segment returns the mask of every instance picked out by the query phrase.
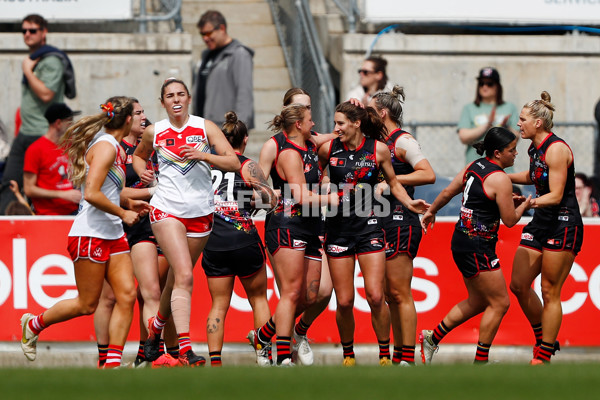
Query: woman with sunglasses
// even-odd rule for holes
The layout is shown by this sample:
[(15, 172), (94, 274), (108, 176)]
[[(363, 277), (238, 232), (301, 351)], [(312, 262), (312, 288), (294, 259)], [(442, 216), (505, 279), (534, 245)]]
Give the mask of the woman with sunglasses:
[(467, 104), (463, 107), (458, 125), (458, 133), (460, 141), (467, 146), (466, 151), (466, 162), (469, 163), (479, 158), (473, 144), (484, 140), (486, 132), (492, 127), (497, 126), (507, 128), (517, 135), (518, 131), (517, 123), (519, 114), (518, 110), (514, 104), (504, 101), (503, 96), (503, 90), (500, 80), (500, 76), (497, 70), (492, 67), (485, 67), (481, 69), (477, 78), (478, 85), (477, 86), (475, 100), (471, 103)]
[(367, 105), (375, 94), (382, 91), (391, 92), (394, 86), (390, 83), (386, 72), (387, 62), (383, 57), (371, 56), (364, 60), (361, 67), (358, 71), (359, 77), (359, 85), (351, 90), (346, 97), (348, 101), (353, 98), (358, 99), (364, 104)]

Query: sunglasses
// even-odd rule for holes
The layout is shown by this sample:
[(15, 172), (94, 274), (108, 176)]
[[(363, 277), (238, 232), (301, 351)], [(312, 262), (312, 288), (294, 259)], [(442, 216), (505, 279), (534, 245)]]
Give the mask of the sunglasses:
[(479, 87), (487, 86), (489, 87), (493, 87), (497, 84), (495, 82), (491, 81), (479, 81), (478, 84)]
[(28, 31), (31, 34), (35, 34), (40, 30), (37, 28), (31, 28), (29, 29), (22, 29), (22, 34), (25, 35)]
[(375, 71), (371, 71), (363, 69), (359, 69), (357, 72), (360, 74), (364, 75), (368, 75), (373, 73), (377, 73)]

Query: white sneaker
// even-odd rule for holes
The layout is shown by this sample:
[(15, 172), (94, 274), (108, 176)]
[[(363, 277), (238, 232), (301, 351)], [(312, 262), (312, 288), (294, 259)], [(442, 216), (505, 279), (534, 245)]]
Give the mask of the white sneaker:
[(271, 350), (271, 343), (265, 344), (259, 340), (257, 335), (256, 330), (252, 330), (248, 333), (247, 338), (254, 349), (256, 353), (257, 361), (258, 366), (270, 366), (272, 363), (269, 354)]
[(36, 359), (36, 348), (38, 336), (33, 333), (29, 327), (29, 321), (36, 316), (30, 313), (24, 313), (21, 318), (22, 336), (21, 343), (21, 347), (25, 355), (28, 360), (33, 361)]
[(312, 365), (314, 361), (314, 357), (313, 352), (309, 344), (307, 337), (304, 335), (298, 335), (294, 330), (294, 339), (295, 341), (294, 350), (297, 354), (297, 358), (303, 365), (307, 366)]
[(294, 367), (295, 365), (291, 358), (286, 358), (277, 366), (282, 367)]
[(438, 351), (439, 347), (433, 343), (432, 337), (433, 337), (433, 330), (422, 330), (419, 336), (419, 340), (421, 344), (421, 356), (423, 364), (431, 364), (432, 359), (434, 354)]

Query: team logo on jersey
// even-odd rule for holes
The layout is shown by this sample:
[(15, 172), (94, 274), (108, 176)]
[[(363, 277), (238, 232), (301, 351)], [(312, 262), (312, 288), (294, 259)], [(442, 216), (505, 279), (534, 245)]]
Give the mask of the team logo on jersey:
[(292, 243), (293, 248), (305, 248), (307, 243), (308, 242), (297, 239), (293, 239), (293, 245)]
[(383, 243), (382, 239), (378, 238), (374, 238), (370, 240), (370, 242), (371, 246), (381, 248), (383, 248)]
[(532, 234), (528, 233), (522, 233), (521, 238), (521, 240), (533, 241), (534, 238)]
[(350, 160), (353, 160), (354, 159), (354, 155), (352, 154), (350, 154), (349, 157)]
[(102, 249), (103, 248), (98, 247), (96, 248), (95, 248), (92, 255), (94, 256), (92, 257), (98, 258), (102, 257), (103, 252)]
[(311, 171), (313, 166), (311, 165), (313, 164), (305, 164), (304, 169), (304, 173), (307, 173)]
[(346, 165), (346, 160), (347, 159), (343, 158), (332, 157), (330, 160), (330, 165), (334, 167), (342, 167)]
[(344, 252), (348, 250), (348, 247), (341, 246), (335, 245), (329, 245), (327, 246), (327, 250), (329, 253), (338, 254)]

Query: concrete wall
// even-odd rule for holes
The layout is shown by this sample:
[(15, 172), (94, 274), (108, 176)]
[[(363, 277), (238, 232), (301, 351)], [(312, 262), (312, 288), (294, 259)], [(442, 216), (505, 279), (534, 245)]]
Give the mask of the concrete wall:
[[(161, 85), (167, 77), (176, 76), (191, 84), (191, 70), (192, 64), (190, 34), (173, 34), (169, 35), (153, 34), (83, 34), (49, 33), (47, 42), (68, 52), (75, 69), (78, 96), (72, 100), (66, 99), (66, 103), (74, 109), (82, 110), (84, 115), (99, 112), (99, 105), (109, 97), (115, 95), (125, 95), (137, 97), (145, 109), (149, 119), (155, 121), (166, 117), (159, 100)], [(0, 98), (0, 117), (8, 127), (10, 132), (14, 132), (14, 118), (16, 110), (20, 104), (21, 91), (22, 61), (28, 54), (21, 34), (0, 34), (0, 68), (2, 75), (0, 82), (0, 89), (3, 94)]]

